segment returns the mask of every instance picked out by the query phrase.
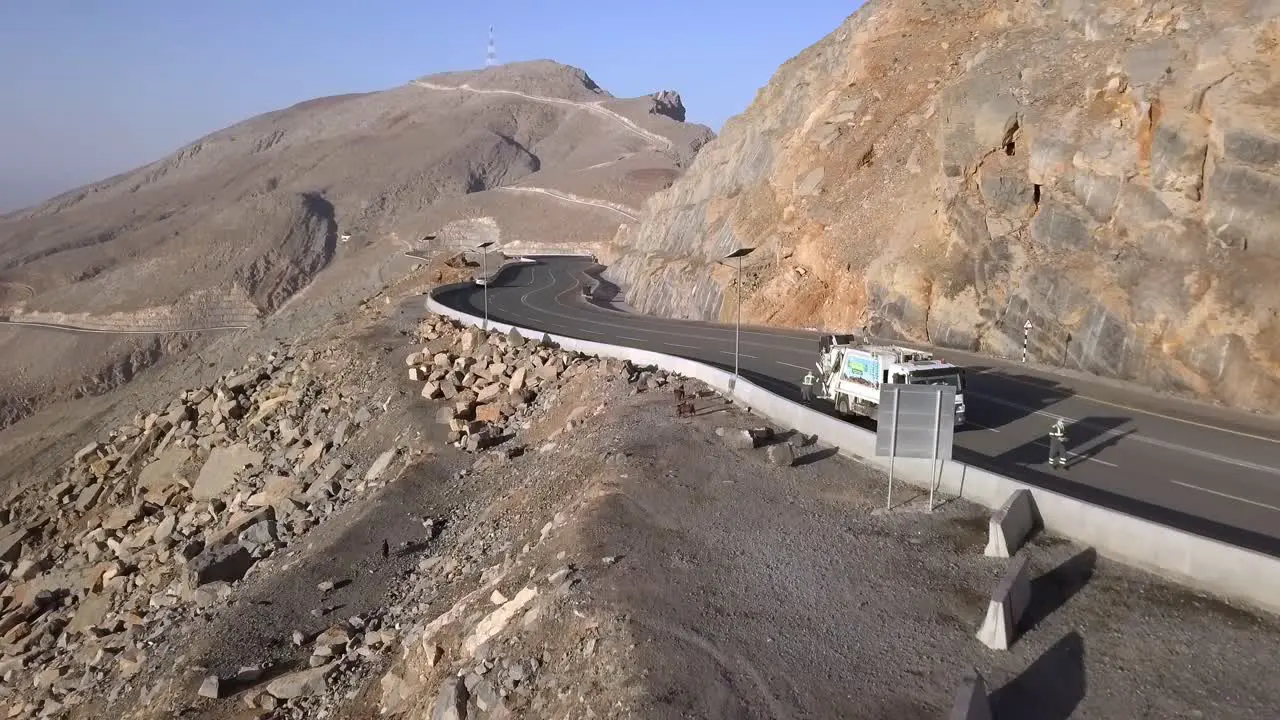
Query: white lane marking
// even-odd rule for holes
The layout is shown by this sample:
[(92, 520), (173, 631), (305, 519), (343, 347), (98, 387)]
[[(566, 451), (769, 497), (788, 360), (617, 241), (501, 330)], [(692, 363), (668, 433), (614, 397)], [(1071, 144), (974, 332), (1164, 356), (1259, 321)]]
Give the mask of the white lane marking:
[(794, 364), (782, 361), (775, 361), (777, 364), (801, 370), (812, 371), (814, 368)]
[(992, 432), (997, 433), (1001, 432), (1000, 430), (993, 427), (987, 426), (969, 419), (965, 421), (968, 424), (981, 429)]
[[(522, 296), (522, 303), (534, 310), (547, 315), (573, 321), (574, 326), (580, 327), (583, 323), (610, 328), (615, 330), (623, 328), (635, 332), (681, 338), (686, 338), (690, 332), (672, 332), (668, 330), (650, 329), (642, 324), (647, 321), (660, 323), (665, 327), (676, 321), (669, 321), (661, 319), (646, 319), (646, 316), (627, 314), (625, 323), (610, 323), (591, 320), (579, 315), (567, 315), (543, 308), (536, 308), (528, 304), (528, 296), (549, 288), (541, 287)], [(741, 345), (753, 346), (776, 351), (788, 349), (792, 347), (749, 341), (746, 336), (759, 336), (773, 339), (778, 338), (779, 334), (742, 331)], [(561, 301), (563, 297), (576, 291), (582, 284), (581, 279), (575, 275), (573, 286), (556, 294), (552, 300), (556, 306), (569, 310), (579, 310)], [(734, 332), (732, 328), (719, 328), (711, 326), (696, 325), (688, 323), (704, 334), (709, 331)], [(732, 336), (727, 334), (718, 340), (728, 342)], [(548, 271), (554, 279), (555, 275), (554, 270), (548, 267)]]
[[(1270, 467), (1176, 444), (1168, 443), (1140, 433), (1134, 432), (1129, 435), (1135, 440), (1168, 449), (1178, 450), (1210, 460), (1238, 466), (1273, 475), (1280, 476), (1280, 468)], [(584, 323), (615, 329), (622, 326), (609, 323), (604, 323), (536, 308), (528, 304), (527, 297), (535, 292), (554, 286), (555, 271), (548, 269), (552, 277), (551, 286), (544, 286), (525, 294), (521, 301), (532, 310), (571, 321), (572, 326), (583, 332), (589, 332), (581, 328)], [(989, 396), (970, 390), (965, 393), (1026, 412), (1056, 420), (1060, 417), (1066, 421), (1068, 418)], [(663, 335), (683, 338), (686, 334), (657, 330), (651, 330), (636, 326), (633, 322), (626, 325), (629, 330), (646, 334)], [(743, 341), (744, 345), (767, 348), (784, 352), (799, 353), (804, 352), (792, 344), (785, 347)], [(566, 309), (571, 307), (561, 302), (561, 298), (581, 286), (581, 281), (576, 278), (573, 287), (556, 295), (554, 299), (555, 304)], [(1248, 437), (1269, 440), (1268, 438), (1241, 433), (1221, 428), (1199, 424), (1208, 429), (1216, 429)], [(1072, 395), (1084, 399), (1127, 409), (1123, 406), (1105, 402), (1081, 395)], [(1133, 409), (1134, 411), (1159, 417), (1166, 417), (1157, 413)], [(1034, 386), (1033, 384), (1003, 375), (1003, 378)], [(722, 330), (719, 328), (698, 326), (700, 330)], [(1101, 437), (1118, 434), (1122, 431), (1112, 431)], [(1194, 421), (1182, 421), (1190, 424), (1197, 425)], [(762, 333), (750, 333), (744, 332), (743, 335), (754, 334), (759, 335)], [(719, 351), (723, 353), (732, 354), (732, 351)], [(636, 316), (628, 316), (634, 320)], [(1177, 418), (1169, 418), (1176, 420), (1181, 420)], [(603, 334), (596, 331), (597, 335)], [(1092, 459), (1097, 462), (1105, 462)], [(777, 361), (783, 364), (790, 364)]]
[[(1222, 427), (1134, 407), (1075, 392), (1073, 396), (1096, 403), (1181, 423), (1205, 429), (1231, 434), (1250, 439), (1259, 440), (1274, 444), (1280, 444), (1280, 439), (1268, 437)], [(778, 332), (765, 333), (745, 330), (740, 333), (745, 337), (749, 335), (772, 338), (783, 338), (802, 339), (788, 333), (788, 329), (780, 328)], [(697, 325), (699, 331), (733, 332), (732, 328), (724, 328), (707, 325)], [(1006, 374), (1002, 378), (1032, 387), (1039, 387), (1034, 383), (1017, 379)], [(756, 343), (751, 344), (785, 350), (796, 351), (793, 345), (784, 348)], [(671, 323), (680, 321), (652, 318), (653, 322)], [(960, 354), (983, 360), (990, 359), (966, 353)], [(982, 373), (999, 372), (1001, 368), (993, 368)], [(644, 320), (643, 316), (632, 316), (638, 320)], [(1137, 436), (1141, 439), (1150, 439), (1145, 436)], [(660, 333), (674, 335), (677, 333)], [(798, 332), (796, 329), (789, 332)]]
[[(653, 330), (637, 326), (634, 322), (618, 323), (607, 323), (584, 318), (579, 315), (569, 315), (529, 304), (529, 297), (538, 292), (552, 288), (555, 284), (555, 273), (553, 269), (547, 268), (552, 280), (551, 285), (545, 285), (530, 291), (522, 296), (521, 301), (532, 313), (564, 319), (578, 331), (600, 335), (605, 333), (584, 330), (583, 325), (593, 325), (608, 328), (614, 331), (622, 329), (652, 335), (670, 336), (683, 339), (687, 337), (687, 333)], [(571, 293), (581, 286), (580, 278), (575, 277), (573, 286), (556, 294), (553, 300), (556, 306), (567, 309), (575, 309), (561, 301), (562, 297)], [(777, 350), (775, 346), (746, 342), (742, 345), (761, 347)], [(647, 340), (638, 338), (629, 338), (641, 343)], [(741, 357), (750, 357), (754, 359), (759, 357), (742, 354)], [(724, 338), (723, 342), (728, 342), (729, 338)], [(614, 335), (621, 338), (626, 336)]]
[[(1250, 439), (1263, 441), (1275, 444), (1280, 444), (1280, 439), (1268, 437), (1222, 427), (1134, 407), (1098, 398), (1080, 393), (1074, 393), (1073, 397), (1084, 399), (1096, 403), (1164, 419), (1205, 429), (1231, 434)], [(1040, 388), (1038, 384), (1004, 374), (1002, 379), (1036, 388)], [(992, 368), (975, 374), (989, 374), (1001, 371), (1001, 368)]]
[(733, 351), (722, 350), (718, 352), (732, 356), (736, 354), (737, 356), (742, 358), (759, 359), (757, 356), (751, 355), (744, 353), (736, 353)]
[[(1127, 435), (1134, 440), (1165, 449), (1179, 451), (1213, 461), (1233, 465), (1263, 473), (1280, 476), (1280, 468), (1272, 467), (1189, 447), (1185, 445), (1169, 442), (1136, 432), (1132, 432)], [(1047, 411), (1036, 410), (1027, 406), (997, 398), (967, 389), (966, 395), (976, 397), (1028, 413), (1056, 420), (1060, 418), (1070, 423), (1070, 419)], [(1114, 429), (1102, 433), (1098, 438), (1099, 440), (1126, 433), (1124, 430)]]
[(676, 347), (690, 349), (698, 349), (698, 347), (690, 345), (675, 343), (664, 342), (663, 345), (670, 347)]
[[(522, 305), (532, 308), (528, 302), (528, 298), (534, 293), (547, 288), (543, 287), (534, 287), (522, 295), (520, 300)], [(534, 265), (531, 269), (531, 276), (530, 286), (532, 287), (536, 281), (537, 270), (538, 266)], [(550, 272), (550, 278), (551, 282), (547, 287), (554, 286), (555, 280), (554, 272)]]
[(1245, 503), (1273, 511), (1280, 512), (1280, 508), (1272, 505), (1260, 502), (1218, 491), (1175, 480), (1169, 481), (1173, 484), (1229, 499)]
[(637, 342), (644, 342), (644, 339), (630, 336), (622, 335), (615, 335), (619, 339), (629, 340)]
[[(1076, 458), (1089, 461), (1094, 462), (1114, 468), (1119, 467), (1112, 463), (1096, 458), (1086, 456), (1080, 453), (1066, 451), (1065, 454), (1070, 458)], [(1035, 441), (1035, 444), (1047, 448), (1049, 447), (1049, 443), (1045, 441)]]

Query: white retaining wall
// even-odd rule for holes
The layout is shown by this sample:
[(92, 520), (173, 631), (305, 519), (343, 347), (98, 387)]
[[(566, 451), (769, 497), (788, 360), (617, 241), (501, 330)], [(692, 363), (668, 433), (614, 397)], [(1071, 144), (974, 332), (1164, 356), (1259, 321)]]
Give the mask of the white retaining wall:
[[(1045, 530), (1094, 548), (1100, 554), (1208, 592), (1216, 593), (1280, 615), (1280, 559), (1182, 531), (1042, 489), (954, 461), (941, 463), (939, 491), (991, 508), (999, 508), (1016, 489), (1029, 489)], [(545, 336), (566, 350), (630, 361), (638, 365), (655, 365), (667, 371), (699, 380), (779, 426), (818, 437), (850, 458), (888, 471), (888, 458), (875, 457), (875, 434), (776, 395), (739, 377), (733, 390), (733, 374), (692, 360), (660, 353), (561, 336), (520, 327), (519, 333), (533, 339)], [(929, 487), (931, 460), (896, 459), (893, 477), (925, 489)], [(428, 310), (471, 326), (479, 326), (483, 320), (437, 302), (436, 295), (466, 286), (452, 285), (436, 288), (427, 299)], [(507, 334), (513, 326), (489, 320), (490, 330)]]

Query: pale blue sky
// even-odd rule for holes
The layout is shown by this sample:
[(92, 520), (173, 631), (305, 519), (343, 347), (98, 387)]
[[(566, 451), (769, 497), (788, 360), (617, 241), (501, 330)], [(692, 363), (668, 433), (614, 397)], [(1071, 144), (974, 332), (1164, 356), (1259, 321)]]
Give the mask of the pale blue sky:
[(719, 129), (725, 119), (743, 110), (779, 65), (831, 31), (862, 3), (848, 0), (647, 0), (640, 2), (558, 0), (477, 2), (290, 0), (5, 0), (0, 1), (0, 170), (0, 212), (30, 204), (67, 189), (150, 162), (203, 135), (254, 115), (314, 97), (392, 87), (424, 74), (483, 66), (489, 25), (495, 25), (500, 62), (548, 58), (583, 68), (602, 86), (619, 96), (634, 96), (661, 89), (679, 90), (693, 120)]

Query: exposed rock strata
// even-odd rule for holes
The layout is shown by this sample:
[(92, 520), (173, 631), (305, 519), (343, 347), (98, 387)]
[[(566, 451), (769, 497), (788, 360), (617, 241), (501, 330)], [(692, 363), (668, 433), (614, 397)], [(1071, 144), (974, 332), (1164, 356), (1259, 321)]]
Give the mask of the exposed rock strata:
[(776, 324), (846, 328), (870, 324), (882, 333), (1005, 356), (1020, 352), (1024, 322), (1034, 323), (1031, 351), (1040, 360), (1259, 409), (1280, 407), (1280, 150), (1280, 4), (1273, 2), (1179, 3), (1164, 2), (971, 0), (915, 3), (873, 0), (830, 35), (783, 66), (744, 114), (731, 120), (680, 180), (647, 203), (639, 229), (620, 232), (610, 272), (640, 310), (712, 319), (731, 309), (733, 272), (713, 263), (739, 245), (756, 246), (744, 278), (744, 317)]

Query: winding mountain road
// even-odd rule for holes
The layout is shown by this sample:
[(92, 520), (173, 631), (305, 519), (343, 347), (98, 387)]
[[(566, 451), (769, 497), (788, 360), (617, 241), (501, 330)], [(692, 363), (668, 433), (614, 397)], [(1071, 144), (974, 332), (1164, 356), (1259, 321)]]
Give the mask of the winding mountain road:
[(645, 140), (658, 149), (664, 151), (671, 150), (673, 146), (669, 139), (659, 134), (646, 130), (630, 119), (604, 106), (602, 102), (586, 102), (529, 94), (514, 90), (500, 89), (474, 88), (465, 83), (457, 86), (443, 85), (415, 79), (412, 84), (421, 88), (439, 91), (459, 91), (480, 94), (512, 96), (530, 101), (564, 106), (587, 111), (618, 124), (628, 131)]
[(636, 222), (639, 218), (640, 210), (608, 201), (587, 198), (557, 190), (542, 187), (509, 185), (493, 188), (500, 191), (529, 193), (543, 195), (570, 204), (598, 208), (615, 213)]
[[(1097, 381), (1065, 377), (1008, 362), (950, 350), (938, 350), (939, 355), (968, 368), (967, 406), (972, 425), (956, 433), (955, 458), (964, 463), (1010, 476), (1027, 483), (1207, 537), (1280, 557), (1280, 422), (1158, 396)], [(509, 268), (489, 286), (489, 318), (542, 331), (681, 356), (733, 369), (734, 327), (626, 313), (582, 298), (583, 285), (597, 285), (600, 267), (585, 258), (542, 258), (536, 264)], [(740, 364), (744, 378), (785, 396), (799, 400), (799, 380), (817, 359), (817, 333), (791, 329), (750, 327), (742, 329)], [(1066, 471), (1049, 469), (1046, 434), (1057, 417), (1068, 419), (1070, 464)], [(464, 287), (437, 293), (438, 302), (477, 315), (482, 313), (481, 287)]]

